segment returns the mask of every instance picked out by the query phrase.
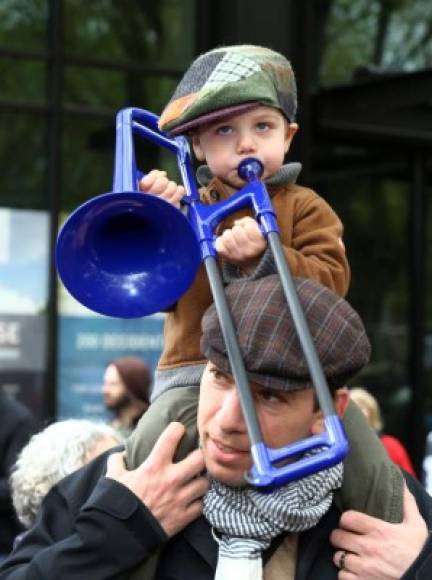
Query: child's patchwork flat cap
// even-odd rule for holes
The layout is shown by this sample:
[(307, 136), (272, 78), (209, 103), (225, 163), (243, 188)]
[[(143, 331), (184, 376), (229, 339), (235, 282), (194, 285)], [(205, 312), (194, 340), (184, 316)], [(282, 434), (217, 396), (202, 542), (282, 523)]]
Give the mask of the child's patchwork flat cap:
[(294, 122), (297, 106), (297, 95), (294, 74), (290, 63), (283, 55), (267, 48), (251, 45), (238, 45), (215, 49), (200, 56), (189, 67), (168, 104), (162, 113), (159, 122), (160, 129), (174, 135), (183, 133), (199, 126), (246, 110), (259, 104), (274, 107), (280, 110), (290, 122)]

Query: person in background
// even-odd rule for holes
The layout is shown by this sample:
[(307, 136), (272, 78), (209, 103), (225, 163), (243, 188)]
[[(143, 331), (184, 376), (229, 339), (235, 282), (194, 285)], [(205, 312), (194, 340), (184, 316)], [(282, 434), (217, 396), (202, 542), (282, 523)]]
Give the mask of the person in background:
[(18, 518), (25, 528), (30, 528), (34, 523), (38, 510), (43, 499), (50, 489), (60, 480), (84, 465), (103, 452), (120, 444), (120, 438), (114, 429), (102, 423), (81, 419), (70, 419), (51, 424), (40, 432), (32, 436), (27, 445), (22, 449), (14, 466), (10, 478), (10, 485), (13, 503)]
[(34, 429), (34, 420), (30, 411), (20, 402), (0, 391), (0, 558), (9, 553), (12, 548), (14, 537), (22, 530), (14, 512), (8, 478), (12, 467), (20, 451), (28, 441)]
[(388, 453), (393, 462), (415, 477), (417, 477), (410, 458), (407, 451), (403, 445), (396, 437), (382, 433), (383, 427), (383, 423), (378, 402), (366, 389), (360, 387), (350, 388), (350, 397), (358, 406), (363, 412), (371, 426), (375, 429)]
[(149, 406), (150, 390), (152, 379), (149, 367), (141, 358), (132, 356), (118, 358), (112, 361), (107, 366), (104, 375), (104, 381), (102, 390), (105, 406), (114, 414), (110, 424), (124, 439), (129, 436), (142, 416)]

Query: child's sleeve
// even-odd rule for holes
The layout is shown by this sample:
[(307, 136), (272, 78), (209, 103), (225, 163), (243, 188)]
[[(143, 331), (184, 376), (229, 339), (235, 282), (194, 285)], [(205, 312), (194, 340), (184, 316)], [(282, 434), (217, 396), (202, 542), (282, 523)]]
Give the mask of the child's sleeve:
[[(339, 218), (330, 206), (312, 190), (298, 186), (292, 186), (296, 189), (275, 195), (272, 200), (278, 222), (283, 249), (293, 276), (314, 279), (341, 296), (345, 296), (348, 290), (350, 279), (350, 270), (342, 238), (343, 226)], [(271, 250), (267, 248), (253, 273), (248, 276), (253, 279), (276, 273), (276, 269)], [(237, 278), (245, 276), (238, 267), (225, 262), (224, 267), (224, 278), (227, 283)]]
[(186, 432), (180, 443), (175, 456), (176, 461), (183, 459), (188, 453), (197, 448), (198, 443), (197, 426), (197, 411), (199, 392), (199, 386), (173, 388), (163, 393), (152, 402), (147, 412), (143, 415), (134, 431), (125, 443), (126, 453), (126, 462), (128, 469), (135, 469), (147, 458), (157, 440), (166, 427), (173, 421), (180, 421), (186, 428)]
[(311, 190), (299, 187), (295, 194), (295, 201), (291, 209), (293, 216), (287, 215), (283, 208), (283, 198), (275, 200), (275, 207), (285, 253), (293, 276), (314, 279), (341, 296), (345, 296), (348, 290), (350, 279), (350, 271), (344, 244), (342, 240), (343, 230), (342, 222), (334, 211), (324, 200)]

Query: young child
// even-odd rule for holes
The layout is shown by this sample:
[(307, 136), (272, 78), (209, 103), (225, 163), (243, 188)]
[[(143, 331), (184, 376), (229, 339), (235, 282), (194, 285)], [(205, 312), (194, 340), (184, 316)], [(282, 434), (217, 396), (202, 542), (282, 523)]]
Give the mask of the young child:
[[(189, 133), (196, 158), (207, 165), (197, 174), (203, 187), (201, 194), (203, 201), (210, 204), (228, 198), (245, 185), (236, 172), (239, 164), (246, 157), (257, 157), (264, 165), (263, 179), (267, 186), (277, 218), (286, 258), (293, 276), (315, 279), (343, 297), (347, 293), (350, 275), (342, 237), (343, 227), (338, 217), (326, 202), (313, 191), (295, 183), (301, 166), (296, 163), (284, 165), (284, 160), (298, 127), (295, 121), (297, 102), (295, 77), (290, 64), (282, 55), (263, 47), (244, 45), (216, 49), (202, 55), (191, 64), (161, 116), (159, 123), (161, 129), (173, 135)], [(192, 286), (166, 316), (164, 349), (156, 372), (152, 406), (127, 444), (127, 456), (130, 467), (137, 466), (145, 457), (168, 422), (179, 419), (190, 427), (180, 454), (196, 446), (195, 424), (199, 382), (206, 362), (200, 351), (201, 318), (212, 299), (204, 267), (201, 267)], [(275, 272), (272, 256), (256, 221), (249, 210), (241, 210), (229, 217), (219, 228), (216, 249), (220, 257), (225, 283), (246, 275), (253, 279)], [(346, 428), (352, 444), (367, 442), (371, 470), (381, 469), (380, 477), (375, 478), (377, 489), (385, 481), (390, 482), (384, 498), (372, 515), (398, 517), (389, 513), (397, 503), (394, 496), (401, 497), (403, 485), (393, 486), (394, 470), (359, 412), (352, 405), (347, 414)], [(178, 205), (184, 192), (182, 187), (169, 180), (164, 172), (153, 170), (141, 181), (140, 190), (160, 196)], [(352, 488), (356, 473), (346, 468), (347, 494), (341, 501), (353, 508), (367, 510)], [(390, 478), (382, 477), (385, 470)]]

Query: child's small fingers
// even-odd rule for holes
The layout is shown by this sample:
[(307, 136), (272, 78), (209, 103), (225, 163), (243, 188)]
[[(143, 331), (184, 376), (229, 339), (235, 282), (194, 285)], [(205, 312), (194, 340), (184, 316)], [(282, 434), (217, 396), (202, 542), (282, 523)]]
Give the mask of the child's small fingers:
[(218, 253), (223, 257), (227, 257), (230, 252), (230, 247), (232, 243), (232, 236), (230, 230), (226, 230), (226, 231), (216, 238), (215, 244), (215, 248)]
[(231, 253), (235, 251), (237, 247), (237, 244), (235, 238), (231, 229), (228, 229), (223, 232), (221, 236), (220, 236), (226, 253)]
[(183, 186), (177, 186), (170, 200), (171, 202), (179, 207), (181, 201), (185, 194), (185, 190)]
[(144, 192), (149, 192), (157, 180), (162, 177), (166, 177), (166, 172), (155, 169), (151, 171), (140, 180), (139, 185), (139, 189)]
[(171, 198), (175, 193), (177, 189), (177, 184), (173, 181), (167, 181), (166, 185), (163, 191), (160, 192), (160, 196), (165, 199), (170, 200)]
[(180, 202), (183, 197), (185, 192), (183, 187), (178, 185), (174, 182), (170, 182), (167, 187), (165, 191), (161, 195), (161, 197), (170, 203), (178, 207), (180, 206)]
[(249, 240), (249, 236), (246, 228), (241, 225), (234, 225), (232, 229), (231, 230), (231, 234), (233, 241), (233, 245), (234, 243), (238, 246), (242, 246), (243, 247), (248, 244)]
[(159, 196), (163, 196), (168, 186), (169, 182), (168, 178), (165, 176), (161, 176), (156, 179), (150, 191), (153, 194)]
[(264, 237), (260, 227), (257, 221), (253, 219), (249, 218), (241, 224), (243, 229), (251, 240), (258, 240)]
[(234, 225), (246, 226), (249, 224), (257, 223), (255, 219), (250, 216), (244, 216), (244, 217), (234, 220)]

